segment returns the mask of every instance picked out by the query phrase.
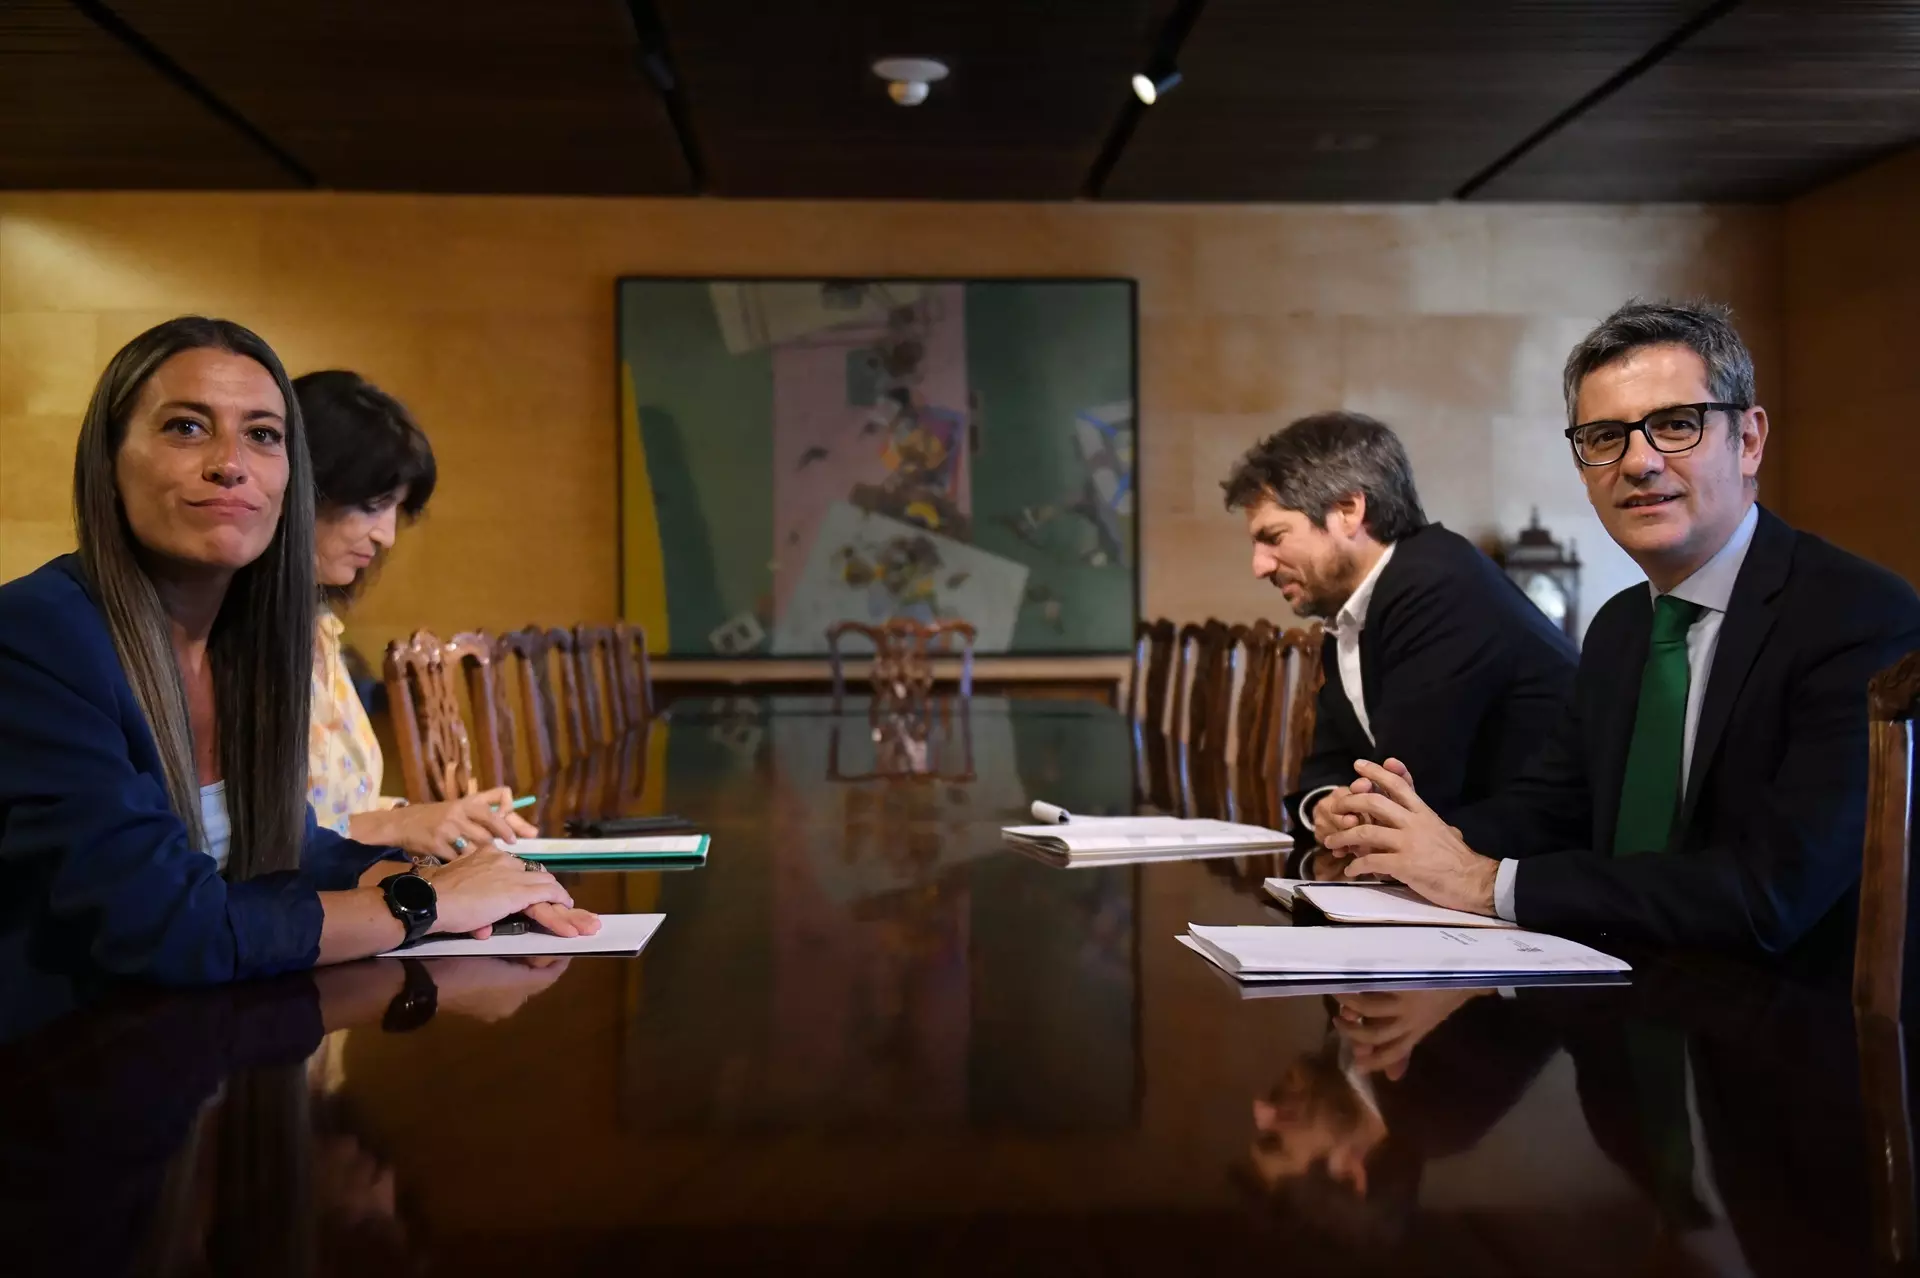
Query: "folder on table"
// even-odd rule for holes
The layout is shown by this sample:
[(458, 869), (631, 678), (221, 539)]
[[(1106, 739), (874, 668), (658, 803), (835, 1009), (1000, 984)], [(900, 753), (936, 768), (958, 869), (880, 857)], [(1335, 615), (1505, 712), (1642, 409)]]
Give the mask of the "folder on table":
[(704, 834), (687, 835), (578, 839), (522, 838), (508, 849), (526, 860), (537, 862), (552, 870), (681, 868), (702, 865), (706, 860), (711, 836)]
[(1610, 973), (1631, 971), (1628, 963), (1565, 938), (1515, 929), (1387, 926), (1358, 928), (1267, 926), (1206, 926), (1189, 924), (1190, 947), (1227, 972), (1245, 981), (1323, 980), (1333, 977), (1515, 976), (1556, 973)]
[(1001, 832), (1004, 840), (1055, 865), (1213, 857), (1289, 851), (1293, 839), (1282, 831), (1215, 820), (1189, 820), (1171, 817), (1115, 817), (1107, 818), (1076, 818), (1064, 823), (1007, 827)]
[(1305, 900), (1332, 922), (1347, 924), (1451, 926), (1502, 929), (1513, 929), (1519, 925), (1503, 919), (1434, 905), (1403, 885), (1387, 883), (1326, 882), (1273, 878), (1265, 880), (1266, 891), (1288, 909), (1298, 900)]

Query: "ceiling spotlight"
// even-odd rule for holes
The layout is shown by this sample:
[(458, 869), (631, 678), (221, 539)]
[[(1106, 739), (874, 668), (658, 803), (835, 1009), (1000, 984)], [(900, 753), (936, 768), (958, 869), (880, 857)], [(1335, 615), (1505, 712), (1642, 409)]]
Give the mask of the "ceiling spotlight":
[(1135, 74), (1131, 80), (1132, 90), (1142, 104), (1150, 106), (1181, 83), (1182, 77), (1178, 71), (1169, 66), (1155, 75), (1145, 73)]
[(888, 82), (888, 93), (895, 103), (904, 106), (915, 106), (925, 101), (929, 94), (929, 85), (944, 79), (949, 75), (948, 66), (936, 60), (917, 58), (884, 58), (871, 65), (874, 74)]

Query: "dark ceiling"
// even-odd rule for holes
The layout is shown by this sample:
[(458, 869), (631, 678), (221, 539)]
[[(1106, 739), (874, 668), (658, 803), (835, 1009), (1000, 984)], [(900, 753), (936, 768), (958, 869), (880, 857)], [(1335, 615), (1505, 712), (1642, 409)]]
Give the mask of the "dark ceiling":
[[(0, 188), (266, 188), (764, 197), (1279, 201), (1778, 200), (1920, 139), (1920, 0), (750, 0), (0, 0)], [(867, 67), (877, 56), (937, 56), (954, 70), (921, 107), (896, 107)], [(1152, 109), (1136, 104), (1126, 81), (1158, 52), (1175, 56), (1186, 80)]]

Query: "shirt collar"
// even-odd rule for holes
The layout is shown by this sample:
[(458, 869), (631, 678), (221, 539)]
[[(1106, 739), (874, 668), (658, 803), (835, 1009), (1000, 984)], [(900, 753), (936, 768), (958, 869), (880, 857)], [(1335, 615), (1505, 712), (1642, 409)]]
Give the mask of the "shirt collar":
[[(1694, 573), (1667, 593), (1679, 599), (1722, 613), (1727, 611), (1738, 576), (1751, 543), (1758, 520), (1758, 504), (1754, 503), (1724, 546)], [(1652, 596), (1656, 601), (1661, 593), (1648, 582)]]
[(1350, 625), (1357, 632), (1364, 628), (1371, 597), (1376, 587), (1378, 579), (1392, 557), (1397, 543), (1389, 543), (1374, 565), (1355, 588), (1347, 601), (1340, 609), (1334, 620), (1332, 628), (1337, 634)]
[(329, 609), (322, 607), (317, 614), (317, 627), (322, 636), (330, 640), (336, 640), (344, 633), (344, 622)]

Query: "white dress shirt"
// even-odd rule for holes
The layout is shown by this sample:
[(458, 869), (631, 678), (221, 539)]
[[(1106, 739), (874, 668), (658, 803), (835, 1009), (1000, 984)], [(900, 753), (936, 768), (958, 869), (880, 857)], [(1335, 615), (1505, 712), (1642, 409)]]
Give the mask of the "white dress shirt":
[[(1684, 720), (1681, 792), (1684, 796), (1689, 782), (1696, 732), (1723, 621), (1757, 524), (1759, 507), (1752, 505), (1730, 538), (1712, 558), (1668, 593), (1704, 609), (1688, 630), (1686, 641), (1689, 671), (1689, 683)], [(1514, 882), (1519, 861), (1507, 858), (1500, 863), (1495, 884), (1495, 906), (1499, 918), (1514, 921)], [(1661, 593), (1648, 582), (1650, 600), (1656, 600)]]
[[(1389, 544), (1340, 609), (1329, 628), (1336, 641), (1337, 668), (1342, 690), (1370, 744), (1374, 739), (1364, 695), (1360, 656), (1360, 637), (1364, 628), (1371, 598), (1378, 580), (1394, 553), (1395, 544)], [(1310, 821), (1312, 806), (1337, 787), (1329, 785), (1317, 788), (1303, 797), (1299, 809), (1302, 820)]]

